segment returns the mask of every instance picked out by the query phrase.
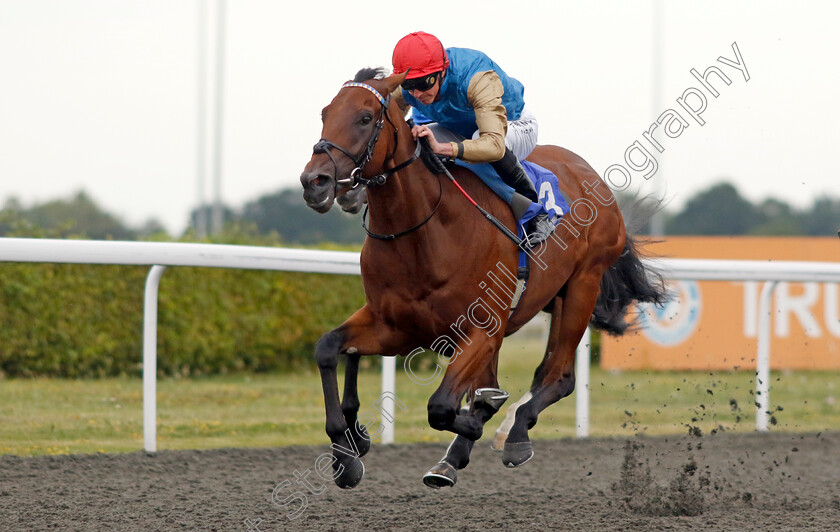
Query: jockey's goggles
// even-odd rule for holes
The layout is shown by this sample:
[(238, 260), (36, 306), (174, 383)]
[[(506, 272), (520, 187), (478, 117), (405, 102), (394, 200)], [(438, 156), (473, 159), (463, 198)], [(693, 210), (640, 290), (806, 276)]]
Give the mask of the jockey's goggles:
[(402, 88), (408, 92), (417, 91), (424, 92), (430, 90), (435, 84), (440, 76), (441, 72), (436, 72), (431, 74), (413, 79), (406, 79), (401, 83)]

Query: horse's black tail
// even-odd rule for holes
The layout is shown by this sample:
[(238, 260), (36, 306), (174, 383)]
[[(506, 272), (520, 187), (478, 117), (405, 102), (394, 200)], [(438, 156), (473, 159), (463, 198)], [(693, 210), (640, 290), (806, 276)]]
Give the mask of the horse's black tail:
[(614, 335), (621, 335), (628, 329), (626, 317), (628, 306), (633, 302), (647, 302), (661, 305), (668, 300), (668, 294), (661, 274), (644, 265), (634, 239), (631, 235), (627, 234), (623, 252), (620, 257), (605, 273), (602, 279), (600, 291), (591, 320), (593, 326)]

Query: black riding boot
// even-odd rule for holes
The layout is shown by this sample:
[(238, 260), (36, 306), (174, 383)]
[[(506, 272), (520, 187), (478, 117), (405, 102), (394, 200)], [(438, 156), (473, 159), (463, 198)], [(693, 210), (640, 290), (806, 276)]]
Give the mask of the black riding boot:
[[(534, 203), (539, 203), (537, 192), (534, 186), (516, 157), (507, 147), (503, 158), (491, 164), (504, 182), (513, 188), (515, 192)], [(554, 227), (545, 213), (541, 212), (527, 223), (525, 227), (525, 238), (529, 247), (535, 247), (547, 239), (554, 230)], [(518, 208), (514, 208), (514, 213), (518, 219), (521, 215)], [(512, 201), (513, 205), (517, 201)]]

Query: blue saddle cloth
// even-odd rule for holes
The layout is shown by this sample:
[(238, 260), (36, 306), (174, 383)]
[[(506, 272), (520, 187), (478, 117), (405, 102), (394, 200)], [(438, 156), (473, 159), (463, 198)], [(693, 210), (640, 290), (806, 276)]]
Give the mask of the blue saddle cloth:
[[(538, 195), (539, 204), (533, 203), (517, 223), (517, 232), (520, 239), (524, 238), (524, 225), (539, 213), (544, 212), (548, 215), (551, 222), (556, 226), (560, 221), (563, 215), (569, 210), (567, 198), (560, 189), (557, 177), (550, 171), (536, 164), (526, 161), (520, 161), (527, 175), (533, 182)], [(456, 159), (456, 163), (474, 172), (486, 184), (509, 204), (514, 190), (502, 181), (498, 174), (489, 163), (471, 164)], [(517, 276), (523, 284), (522, 288), (524, 292), (528, 274), (528, 253), (523, 249), (518, 249), (518, 271)]]
[[(552, 172), (536, 164), (526, 161), (521, 161), (524, 170), (534, 184), (537, 191), (540, 204), (532, 204), (517, 224), (519, 229), (519, 237), (523, 238), (522, 226), (539, 213), (545, 212), (556, 227), (561, 218), (568, 210), (568, 204), (564, 194), (560, 190), (557, 178)], [(498, 195), (508, 203), (510, 203), (514, 190), (502, 181), (498, 174), (489, 163), (475, 164), (468, 163), (456, 159), (456, 164), (473, 172)]]

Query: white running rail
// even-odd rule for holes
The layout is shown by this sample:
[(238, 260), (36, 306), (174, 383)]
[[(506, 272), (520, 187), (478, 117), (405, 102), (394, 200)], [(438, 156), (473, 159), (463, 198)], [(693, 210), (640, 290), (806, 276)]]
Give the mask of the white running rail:
[[(0, 238), (0, 262), (78, 263), (83, 264), (140, 265), (151, 266), (145, 289), (143, 345), (143, 376), (144, 450), (156, 452), (156, 348), (158, 284), (166, 266), (210, 267), (360, 275), (360, 253), (210, 244), (67, 240), (14, 238)], [(769, 402), (770, 318), (770, 297), (776, 282), (840, 282), (840, 264), (824, 262), (685, 259), (660, 259), (649, 261), (649, 265), (661, 271), (669, 280), (766, 281), (761, 293), (757, 369), (757, 401), (756, 430), (767, 430)], [(589, 400), (589, 342), (587, 333), (582, 340), (577, 352), (577, 434), (582, 438), (588, 436)], [(395, 393), (395, 357), (383, 360), (383, 392)], [(393, 442), (393, 424), (384, 418), (383, 444)]]
[(143, 335), (143, 401), (144, 449), (149, 452), (156, 452), (157, 309), (159, 280), (167, 266), (210, 267), (360, 275), (360, 253), (209, 244), (66, 240), (13, 238), (0, 238), (0, 262), (24, 262), (135, 265), (151, 266), (146, 282), (144, 304)]

